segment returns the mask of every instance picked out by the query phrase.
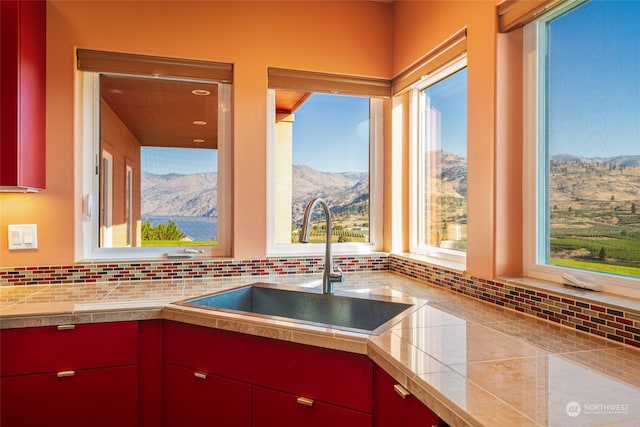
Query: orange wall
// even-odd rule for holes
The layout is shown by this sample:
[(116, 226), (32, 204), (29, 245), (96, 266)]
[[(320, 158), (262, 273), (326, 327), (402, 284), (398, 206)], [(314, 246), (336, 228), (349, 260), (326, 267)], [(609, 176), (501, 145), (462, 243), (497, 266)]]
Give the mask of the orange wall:
[[(518, 148), (522, 144), (515, 128), (508, 134), (497, 139), (497, 57), (497, 35), (496, 1), (394, 1), (393, 30), (393, 74), (396, 75), (461, 29), (467, 28), (468, 113), (468, 229), (467, 271), (476, 277), (492, 278), (508, 272), (517, 274), (521, 269), (521, 224), (514, 218), (520, 218), (521, 212), (520, 204), (521, 186), (520, 170), (521, 158)], [(497, 152), (496, 148), (498, 141), (504, 149), (508, 137), (512, 148), (509, 152)], [(498, 178), (496, 165), (498, 160), (503, 168)], [(510, 87), (518, 93), (517, 81)], [(513, 61), (520, 62), (521, 58), (512, 57)], [(403, 142), (394, 140), (392, 144), (399, 144)], [(497, 178), (502, 185), (497, 185)]]
[(126, 214), (126, 167), (130, 166), (132, 170), (132, 239), (131, 246), (141, 246), (137, 238), (140, 234), (141, 220), (141, 203), (140, 144), (131, 132), (114, 112), (108, 104), (102, 98), (101, 103), (101, 128), (100, 132), (101, 142), (101, 148), (108, 151), (113, 157), (113, 174), (112, 243), (113, 247), (127, 247)]
[[(52, 1), (47, 6), (47, 190), (38, 194), (0, 195), (0, 266), (55, 265), (72, 263), (79, 258), (82, 227), (80, 183), (81, 133), (79, 114), (81, 103), (75, 90), (75, 48), (82, 48), (228, 62), (234, 63), (234, 149), (233, 153), (234, 201), (234, 256), (243, 259), (263, 257), (266, 253), (266, 179), (255, 179), (266, 176), (266, 106), (267, 70), (269, 66), (387, 78), (391, 77), (391, 3), (382, 2), (340, 1), (336, 2), (208, 1)], [(38, 250), (8, 252), (7, 247), (7, 224), (38, 223)]]

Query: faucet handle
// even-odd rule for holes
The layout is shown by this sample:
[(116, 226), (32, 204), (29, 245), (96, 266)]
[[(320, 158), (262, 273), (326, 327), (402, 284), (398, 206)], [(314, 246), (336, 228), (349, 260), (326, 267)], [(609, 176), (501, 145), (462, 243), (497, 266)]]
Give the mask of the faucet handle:
[(329, 277), (329, 281), (332, 282), (344, 282), (345, 280), (344, 274), (340, 268), (335, 268), (333, 272), (330, 272)]

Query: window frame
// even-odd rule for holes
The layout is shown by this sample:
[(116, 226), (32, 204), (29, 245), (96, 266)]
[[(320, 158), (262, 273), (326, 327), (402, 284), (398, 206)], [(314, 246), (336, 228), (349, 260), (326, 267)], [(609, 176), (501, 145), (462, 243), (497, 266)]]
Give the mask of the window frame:
[(441, 67), (425, 75), (418, 81), (410, 86), (409, 101), (409, 249), (411, 253), (428, 257), (430, 262), (449, 267), (453, 264), (458, 269), (462, 271), (466, 269), (466, 263), (467, 255), (465, 251), (454, 250), (427, 245), (421, 236), (424, 230), (424, 216), (425, 204), (424, 199), (425, 183), (420, 178), (422, 174), (423, 144), (422, 137), (423, 133), (422, 92), (429, 87), (467, 67), (467, 56), (466, 52)]
[(547, 174), (548, 162), (545, 136), (547, 132), (546, 125), (546, 68), (545, 57), (547, 53), (543, 47), (548, 45), (545, 24), (560, 15), (568, 13), (589, 0), (570, 0), (525, 25), (523, 29), (523, 204), (523, 272), (525, 276), (557, 283), (563, 283), (563, 273), (576, 274), (588, 281), (601, 284), (603, 291), (636, 298), (640, 297), (639, 279), (592, 271), (553, 265), (544, 263), (548, 249), (548, 230), (544, 223), (547, 216), (548, 204), (548, 187)]
[(100, 157), (100, 74), (139, 76), (124, 73), (76, 70), (79, 83), (82, 126), (82, 210), (82, 251), (81, 256), (83, 261), (104, 260), (126, 260), (188, 258), (231, 257), (232, 202), (231, 163), (232, 133), (231, 101), (232, 83), (213, 80), (189, 79), (183, 77), (159, 76), (170, 80), (190, 80), (218, 84), (218, 92), (218, 242), (217, 246), (196, 246), (126, 247), (108, 248), (100, 247), (98, 204), (99, 202), (100, 186), (97, 161)]
[[(369, 130), (369, 201), (369, 225), (370, 241), (366, 243), (348, 242), (332, 245), (332, 252), (337, 255), (360, 254), (368, 254), (381, 251), (383, 246), (382, 224), (383, 186), (383, 98), (358, 94), (353, 96), (368, 97), (370, 101)], [(275, 161), (276, 142), (275, 137), (276, 109), (275, 95), (277, 89), (269, 88), (267, 94), (267, 256), (308, 255), (319, 255), (324, 253), (326, 244), (320, 243), (297, 244), (291, 243), (275, 243), (275, 178), (276, 174)], [(317, 93), (323, 93), (318, 91), (311, 91)]]

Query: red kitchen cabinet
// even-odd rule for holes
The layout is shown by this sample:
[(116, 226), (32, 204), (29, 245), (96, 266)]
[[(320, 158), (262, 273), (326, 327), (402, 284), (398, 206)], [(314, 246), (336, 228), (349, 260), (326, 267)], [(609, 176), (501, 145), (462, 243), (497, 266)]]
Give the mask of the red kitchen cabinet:
[(136, 426), (138, 419), (138, 379), (137, 322), (106, 323), (0, 330), (0, 419), (3, 427), (29, 427), (37, 425), (56, 426)]
[[(367, 356), (204, 327), (168, 321), (164, 323), (164, 363), (187, 367), (252, 385), (252, 426), (283, 425), (317, 425), (296, 422), (301, 417), (311, 417), (306, 421), (323, 420), (321, 425), (327, 425), (325, 421), (331, 419), (337, 425), (372, 426), (373, 396), (373, 364)], [(309, 408), (297, 402), (298, 397), (312, 399), (315, 403)], [(169, 389), (167, 377), (165, 372), (165, 389)], [(173, 402), (164, 399), (165, 408)]]
[(0, 421), (3, 427), (31, 427), (35, 426), (62, 427), (113, 427), (137, 426), (137, 386), (135, 365), (134, 366), (88, 369), (6, 377), (0, 378), (0, 402), (1, 408)]
[(45, 189), (45, 169), (46, 61), (46, 2), (42, 0), (25, 1), (1, 0), (0, 5), (1, 26), (0, 49), (1, 60), (0, 73), (1, 131), (0, 138), (0, 190)]
[(138, 321), (138, 427), (158, 427), (162, 426), (162, 400), (163, 386), (162, 337), (163, 319), (156, 319), (152, 320)]
[(382, 369), (376, 365), (375, 369), (374, 392), (374, 427), (416, 427), (421, 426), (425, 427), (440, 426), (446, 425), (439, 417), (413, 395), (409, 394), (404, 396), (400, 393), (407, 392), (388, 374)]
[(167, 363), (165, 363), (163, 373), (164, 427), (201, 426), (209, 425), (220, 427), (251, 427), (251, 385), (243, 382), (233, 380), (208, 373)]
[(339, 426), (358, 427), (372, 427), (372, 414), (313, 400), (308, 398), (261, 387), (254, 385), (252, 410), (253, 418), (253, 427), (296, 427), (300, 426), (311, 427)]

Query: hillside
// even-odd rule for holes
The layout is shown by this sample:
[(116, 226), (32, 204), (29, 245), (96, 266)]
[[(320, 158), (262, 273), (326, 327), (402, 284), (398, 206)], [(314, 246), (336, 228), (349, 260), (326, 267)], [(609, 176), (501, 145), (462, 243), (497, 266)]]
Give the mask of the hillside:
[[(630, 209), (630, 203), (640, 201), (640, 156), (623, 156), (604, 159), (587, 159), (569, 155), (559, 155), (551, 158), (550, 173), (552, 210), (581, 209)], [(174, 174), (158, 175), (142, 173), (142, 213), (146, 216), (197, 216), (208, 217), (215, 216), (217, 207), (217, 193), (215, 187), (218, 178), (216, 173), (183, 175)], [(292, 209), (294, 222), (300, 221), (307, 202), (314, 197), (324, 197), (335, 215), (366, 212), (369, 204), (369, 185), (368, 174), (364, 172), (349, 172), (335, 173), (319, 171), (307, 166), (296, 165), (292, 166), (293, 205)], [(448, 209), (450, 215), (459, 216), (466, 207), (465, 199), (467, 190), (466, 159), (450, 153), (434, 153), (428, 163), (440, 166), (443, 178), (433, 190), (442, 195), (446, 195), (450, 205)]]
[(143, 172), (141, 188), (142, 194), (141, 210), (143, 216), (182, 216), (211, 217), (216, 215), (217, 207), (217, 173), (204, 173), (183, 175), (175, 174), (157, 175)]
[(550, 197), (552, 210), (581, 209), (617, 209), (629, 210), (631, 203), (640, 201), (640, 156), (623, 156), (608, 158), (583, 158), (567, 155), (551, 156), (550, 165)]
[(293, 222), (301, 222), (307, 202), (315, 197), (322, 197), (329, 205), (333, 214), (338, 215), (350, 213), (362, 213), (368, 211), (369, 195), (369, 189), (368, 172), (349, 172), (339, 173), (321, 172), (307, 166), (294, 165), (292, 172), (292, 185), (293, 189), (292, 204)]

